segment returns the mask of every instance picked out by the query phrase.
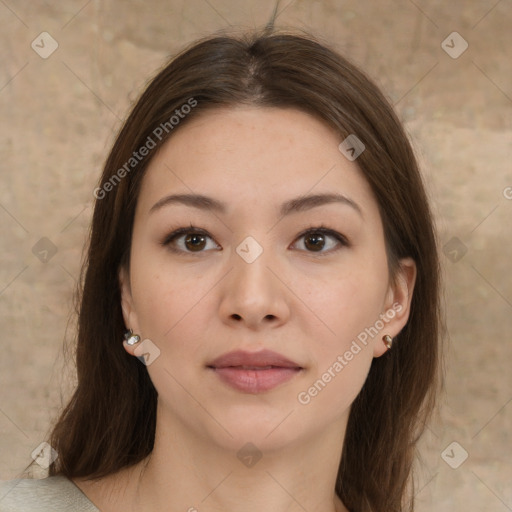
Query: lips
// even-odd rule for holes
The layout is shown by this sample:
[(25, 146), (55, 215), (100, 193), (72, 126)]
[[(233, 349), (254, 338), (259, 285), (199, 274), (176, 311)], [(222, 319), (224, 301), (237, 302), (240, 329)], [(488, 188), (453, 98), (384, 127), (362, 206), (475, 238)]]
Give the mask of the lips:
[(236, 351), (230, 352), (219, 357), (207, 366), (216, 368), (237, 367), (245, 367), (257, 369), (265, 369), (269, 367), (296, 368), (301, 368), (299, 364), (294, 362), (275, 352), (268, 350), (264, 350), (259, 352), (254, 352)]
[(230, 352), (219, 357), (207, 365), (224, 383), (239, 391), (253, 394), (268, 391), (289, 380), (303, 370), (299, 364), (275, 352), (268, 350), (253, 353), (242, 351)]

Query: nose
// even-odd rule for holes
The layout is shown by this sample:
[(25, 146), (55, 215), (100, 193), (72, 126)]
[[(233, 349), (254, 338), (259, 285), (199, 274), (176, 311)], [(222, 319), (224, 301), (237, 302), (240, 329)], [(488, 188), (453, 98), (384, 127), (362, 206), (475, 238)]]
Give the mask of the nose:
[(233, 267), (222, 282), (222, 296), (219, 308), (219, 313), (223, 322), (232, 326), (240, 325), (253, 330), (261, 330), (266, 326), (277, 327), (287, 322), (290, 315), (289, 305), (288, 301), (290, 292), (285, 285), (286, 279), (279, 277), (280, 273), (275, 262), (271, 262), (270, 251), (264, 251), (256, 260), (248, 263), (234, 251), (231, 262)]

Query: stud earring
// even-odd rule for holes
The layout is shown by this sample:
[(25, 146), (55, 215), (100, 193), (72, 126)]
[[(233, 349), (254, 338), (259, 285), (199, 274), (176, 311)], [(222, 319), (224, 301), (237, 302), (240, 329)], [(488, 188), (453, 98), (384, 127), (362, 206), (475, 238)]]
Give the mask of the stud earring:
[(391, 336), (386, 334), (386, 335), (382, 336), (384, 337), (382, 338), (385, 344), (388, 349), (391, 349), (393, 341), (392, 337)]
[(140, 336), (132, 333), (134, 332), (130, 329), (129, 329), (125, 332), (124, 336), (124, 340), (125, 339), (128, 345), (133, 345), (139, 342), (140, 340)]

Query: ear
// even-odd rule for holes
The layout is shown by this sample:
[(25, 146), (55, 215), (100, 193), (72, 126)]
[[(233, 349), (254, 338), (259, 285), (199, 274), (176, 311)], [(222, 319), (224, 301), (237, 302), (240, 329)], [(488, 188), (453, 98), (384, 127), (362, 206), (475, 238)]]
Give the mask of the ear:
[(384, 326), (377, 338), (374, 347), (374, 357), (380, 357), (388, 350), (382, 338), (386, 334), (393, 338), (397, 336), (407, 323), (409, 317), (414, 287), (416, 280), (417, 270), (415, 261), (411, 258), (404, 258), (399, 261), (399, 268), (394, 280), (390, 282), (387, 293), (383, 311), (380, 317), (384, 324)]
[[(119, 280), (121, 295), (121, 304), (124, 321), (127, 329), (132, 329), (135, 335), (139, 333), (139, 329), (136, 311), (134, 306), (128, 270), (123, 266), (119, 272)], [(135, 347), (127, 344), (124, 340), (123, 345), (125, 349), (129, 354), (134, 355)]]

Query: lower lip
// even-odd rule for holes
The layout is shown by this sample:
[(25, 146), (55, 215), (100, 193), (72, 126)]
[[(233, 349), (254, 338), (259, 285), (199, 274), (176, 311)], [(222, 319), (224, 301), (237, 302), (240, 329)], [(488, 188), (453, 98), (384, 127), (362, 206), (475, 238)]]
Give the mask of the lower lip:
[(278, 367), (262, 370), (248, 370), (235, 367), (227, 367), (223, 368), (212, 368), (222, 381), (239, 391), (254, 394), (267, 391), (272, 389), (283, 383), (288, 381), (302, 370), (298, 368), (292, 368)]

